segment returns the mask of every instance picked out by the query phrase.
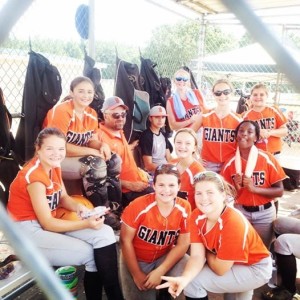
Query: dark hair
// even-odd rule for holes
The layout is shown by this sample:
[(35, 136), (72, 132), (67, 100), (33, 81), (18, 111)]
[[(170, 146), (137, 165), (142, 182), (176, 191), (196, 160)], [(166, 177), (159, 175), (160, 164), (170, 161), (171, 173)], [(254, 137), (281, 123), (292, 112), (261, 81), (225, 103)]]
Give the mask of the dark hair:
[(255, 129), (255, 132), (257, 140), (261, 139), (260, 138), (260, 128), (257, 122), (256, 122), (252, 120), (245, 120), (241, 122), (237, 127), (235, 131), (235, 136), (236, 138), (240, 127), (240, 126), (244, 124), (245, 123), (249, 123), (253, 125)]
[(75, 87), (81, 83), (83, 82), (87, 82), (91, 84), (94, 90), (95, 90), (95, 88), (94, 84), (90, 78), (84, 76), (80, 76), (75, 78), (71, 81), (70, 87), (70, 91), (72, 91), (73, 92)]
[(64, 97), (61, 101), (62, 102), (64, 102), (72, 99), (73, 97), (70, 95), (68, 95)]
[(48, 128), (45, 128), (41, 131), (40, 132), (37, 137), (35, 143), (35, 147), (41, 147), (45, 139), (51, 136), (55, 136), (61, 138), (65, 141), (66, 141), (66, 138), (64, 134), (60, 129), (56, 128), (46, 127)]
[(153, 179), (153, 183), (155, 184), (157, 176), (163, 174), (168, 174), (173, 175), (178, 178), (178, 183), (179, 185), (181, 181), (180, 178), (180, 174), (176, 166), (171, 164), (160, 164), (156, 169), (154, 173)]
[(2, 88), (0, 88), (0, 103), (3, 104), (5, 103), (4, 98), (4, 96)]

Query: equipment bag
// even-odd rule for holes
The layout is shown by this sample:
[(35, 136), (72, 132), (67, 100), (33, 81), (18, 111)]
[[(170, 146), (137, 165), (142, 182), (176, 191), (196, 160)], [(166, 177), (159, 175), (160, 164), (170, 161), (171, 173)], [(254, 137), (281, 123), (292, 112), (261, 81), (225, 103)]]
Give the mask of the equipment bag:
[(143, 131), (147, 128), (147, 121), (150, 110), (149, 98), (149, 94), (147, 92), (134, 89), (134, 102), (133, 119), (132, 117), (133, 125), (133, 130), (142, 132)]

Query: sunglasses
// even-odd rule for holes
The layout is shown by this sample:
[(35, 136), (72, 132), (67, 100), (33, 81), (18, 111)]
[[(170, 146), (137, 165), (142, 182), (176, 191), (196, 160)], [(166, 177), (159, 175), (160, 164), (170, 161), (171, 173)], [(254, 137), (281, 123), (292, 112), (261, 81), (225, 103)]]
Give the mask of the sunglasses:
[(205, 171), (197, 173), (194, 177), (195, 182), (196, 180), (199, 181), (206, 178), (216, 178), (214, 177), (220, 178), (217, 176), (219, 176), (218, 174), (212, 171)]
[(156, 169), (156, 171), (160, 171), (164, 169), (164, 170), (168, 169), (166, 170), (177, 171), (178, 171), (177, 167), (173, 165), (169, 164), (163, 164), (159, 165)]
[(182, 81), (186, 82), (190, 79), (186, 77), (176, 77), (176, 79), (175, 77), (176, 81)]
[(204, 182), (206, 179), (215, 178), (221, 183), (223, 191), (224, 190), (225, 190), (222, 178), (219, 174), (212, 171), (203, 171), (205, 172), (200, 172), (195, 175), (194, 178), (194, 184), (203, 180)]
[(179, 172), (176, 166), (175, 166), (171, 164), (160, 164), (156, 169), (154, 173), (154, 178), (155, 180), (157, 176), (163, 174), (170, 174), (174, 175), (179, 178), (180, 176)]
[(213, 92), (215, 96), (219, 96), (218, 97), (222, 95), (223, 93), (225, 96), (230, 94), (232, 91), (231, 89), (224, 89), (226, 90)]
[(110, 115), (111, 115), (113, 119), (117, 119), (124, 118), (122, 119), (126, 118), (127, 112), (118, 113), (114, 112), (116, 113), (110, 113)]

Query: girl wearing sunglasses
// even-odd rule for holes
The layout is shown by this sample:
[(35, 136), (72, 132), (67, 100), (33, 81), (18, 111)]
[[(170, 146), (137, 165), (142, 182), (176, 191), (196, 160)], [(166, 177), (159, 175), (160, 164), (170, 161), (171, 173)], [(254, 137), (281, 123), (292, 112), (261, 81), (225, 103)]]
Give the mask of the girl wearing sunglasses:
[(253, 290), (267, 283), (272, 274), (272, 263), (269, 252), (255, 230), (243, 215), (233, 208), (227, 205), (228, 199), (235, 196), (235, 190), (218, 174), (211, 171), (206, 171), (197, 174), (194, 178), (195, 186), (195, 199), (197, 208), (192, 213), (190, 221), (191, 231), (191, 241), (190, 256), (181, 276), (177, 277), (162, 276), (162, 279), (168, 281), (156, 287), (159, 289), (168, 287), (169, 292), (175, 299), (183, 290), (187, 300), (208, 300), (207, 291), (214, 293), (224, 293), (224, 299), (245, 300), (252, 300)]
[(193, 129), (196, 133), (199, 130), (201, 121), (200, 117), (201, 113), (206, 109), (206, 105), (204, 101), (204, 97), (198, 89), (191, 89), (190, 76), (189, 72), (185, 71), (184, 69), (180, 69), (174, 73), (174, 79), (175, 90), (172, 95), (167, 101), (166, 108), (168, 117), (168, 121), (171, 129), (175, 131), (179, 130), (179, 129), (188, 127)]
[(216, 107), (209, 111), (209, 112), (202, 115), (202, 122), (203, 132), (201, 156), (203, 161), (203, 166), (207, 169), (219, 173), (221, 170), (223, 163), (235, 152), (236, 146), (235, 136), (234, 136), (236, 127), (242, 120), (240, 116), (231, 110), (230, 104), (233, 88), (232, 84), (226, 79), (219, 79), (214, 84), (212, 89), (216, 102)]

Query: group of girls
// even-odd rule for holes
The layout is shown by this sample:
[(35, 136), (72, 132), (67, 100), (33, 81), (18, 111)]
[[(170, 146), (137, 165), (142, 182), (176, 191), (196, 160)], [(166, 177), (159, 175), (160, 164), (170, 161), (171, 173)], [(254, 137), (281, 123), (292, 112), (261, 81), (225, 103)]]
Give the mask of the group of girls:
[[(105, 144), (100, 144), (96, 137), (97, 130), (96, 115), (88, 106), (92, 101), (94, 93), (93, 85), (88, 79), (73, 81), (71, 85), (71, 99), (52, 110), (45, 122), (48, 127), (41, 131), (37, 139), (35, 156), (22, 169), (11, 186), (8, 211), (23, 231), (34, 236), (34, 241), (52, 265), (85, 265), (84, 285), (87, 299), (101, 299), (103, 286), (109, 299), (155, 299), (158, 289), (168, 286), (170, 294), (176, 298), (183, 289), (187, 299), (207, 299), (207, 291), (228, 294), (228, 299), (251, 299), (253, 290), (267, 282), (271, 273), (271, 259), (268, 251), (269, 229), (259, 223), (255, 231), (238, 209), (242, 211), (249, 220), (257, 213), (273, 207), (272, 198), (281, 196), (283, 189), (281, 181), (285, 176), (276, 160), (270, 155), (257, 149), (254, 145), (261, 138), (280, 137), (284, 131), (271, 129), (261, 135), (255, 122), (243, 120), (230, 110), (229, 102), (233, 89), (228, 80), (220, 80), (212, 87), (218, 106), (210, 111), (205, 106), (201, 94), (188, 89), (185, 98), (184, 91), (189, 81), (189, 74), (182, 70), (175, 75), (178, 90), (166, 105), (170, 126), (177, 130), (174, 142), (177, 157), (173, 163), (158, 166), (154, 173), (153, 183), (154, 193), (140, 197), (130, 203), (122, 213), (120, 270), (122, 286), (119, 282), (115, 236), (112, 228), (104, 223), (104, 217), (97, 215), (84, 219), (79, 217), (89, 209), (68, 195), (62, 179), (62, 172), (78, 178), (82, 177), (80, 158), (87, 155), (105, 160), (110, 159), (111, 153)], [(56, 212), (59, 207), (76, 212), (79, 220), (64, 220), (56, 218)], [(203, 127), (202, 163), (198, 160), (199, 138), (194, 134)], [(237, 189), (236, 209), (228, 206), (229, 199), (235, 196), (229, 182)], [(97, 165), (101, 176), (105, 168), (100, 159)], [(179, 192), (185, 193), (188, 201), (182, 200)], [(255, 184), (248, 179), (254, 174)], [(273, 212), (267, 215), (268, 221), (273, 217)], [(251, 198), (246, 197), (247, 193), (255, 195)], [(161, 280), (168, 281), (160, 286)], [(254, 100), (252, 110), (256, 108)], [(220, 175), (221, 171), (227, 181)], [(175, 278), (164, 275), (179, 276)]]

